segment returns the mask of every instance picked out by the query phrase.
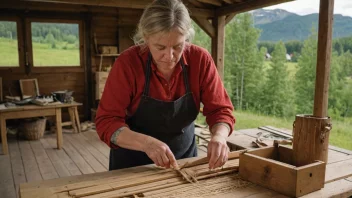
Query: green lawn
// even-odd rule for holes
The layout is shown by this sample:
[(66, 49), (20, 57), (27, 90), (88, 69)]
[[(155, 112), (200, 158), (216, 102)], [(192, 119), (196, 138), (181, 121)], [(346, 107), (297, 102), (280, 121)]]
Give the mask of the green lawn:
[[(269, 116), (265, 116), (243, 111), (235, 111), (234, 114), (236, 118), (235, 130), (255, 128), (268, 125), (273, 126), (279, 128), (284, 128), (292, 130), (292, 125), (295, 118), (290, 119), (286, 119)], [(332, 118), (332, 124), (333, 126), (330, 135), (330, 144), (339, 147), (347, 149), (352, 150), (352, 119), (350, 118), (349, 120), (341, 121), (334, 121)], [(201, 124), (205, 124), (205, 119), (203, 115), (199, 114), (196, 122)]]
[(9, 66), (14, 67), (19, 66), (18, 44), (17, 41), (18, 40), (13, 40), (7, 39), (0, 37), (0, 67), (3, 66)]
[[(289, 73), (289, 77), (290, 75), (291, 79), (293, 79), (295, 74), (297, 70), (297, 64), (299, 63), (295, 62), (287, 62), (285, 63), (287, 66), (287, 70)], [(271, 61), (264, 61), (265, 69), (266, 69), (270, 68)]]
[[(51, 44), (43, 43), (33, 43), (33, 65), (38, 67), (45, 66), (80, 66), (80, 56), (79, 49), (73, 44), (69, 44), (65, 42), (55, 42), (55, 49)], [(12, 40), (4, 38), (0, 38), (0, 66), (19, 66), (18, 59), (18, 51), (17, 40)]]

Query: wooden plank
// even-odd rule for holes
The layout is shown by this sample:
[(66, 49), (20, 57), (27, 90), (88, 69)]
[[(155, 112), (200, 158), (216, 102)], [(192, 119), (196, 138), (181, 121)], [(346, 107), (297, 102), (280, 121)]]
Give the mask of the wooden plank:
[(101, 163), (100, 164), (97, 160), (79, 141), (76, 141), (73, 137), (72, 139), (72, 135), (66, 135), (65, 137), (65, 141), (69, 141), (73, 146), (81, 155), (90, 166), (96, 172), (100, 172), (107, 171), (107, 167), (106, 169)]
[(46, 153), (42, 145), (39, 140), (37, 141), (30, 141), (30, 144), (34, 153), (35, 157), (39, 167), (40, 172), (44, 180), (53, 179), (53, 178), (57, 178), (59, 177), (54, 167)]
[(89, 141), (91, 145), (92, 145), (105, 156), (108, 158), (111, 156), (109, 156), (110, 152), (110, 149), (105, 143), (100, 140), (96, 132), (97, 131), (89, 131), (81, 134), (86, 138), (86, 141)]
[(286, 2), (292, 1), (294, 0), (253, 0), (251, 1), (245, 1), (241, 3), (234, 4), (227, 6), (222, 7), (216, 10), (216, 16), (222, 16), (227, 15), (233, 13), (240, 13), (261, 8), (278, 4)]
[(1, 174), (0, 181), (0, 194), (2, 198), (12, 198), (16, 197), (16, 194), (15, 187), (12, 175), (12, 171), (11, 167), (10, 156), (8, 155), (0, 155), (0, 176)]
[(72, 135), (72, 138), (77, 142), (81, 144), (83, 148), (90, 152), (104, 167), (107, 171), (109, 167), (109, 158), (104, 155), (103, 155), (92, 145), (87, 141), (86, 140), (82, 134), (78, 134), (80, 135)]
[(29, 141), (21, 140), (23, 141), (19, 141), (19, 145), (23, 161), (25, 162), (24, 164), (24, 168), (27, 181), (27, 182), (40, 181), (42, 180), (42, 176), (41, 176), (37, 162), (35, 156), (31, 147)]
[(316, 76), (315, 89), (314, 104), (314, 108), (313, 115), (317, 117), (327, 117), (328, 101), (329, 77), (330, 75), (330, 64), (332, 45), (332, 36), (333, 20), (334, 4), (334, 0), (320, 0), (319, 24), (318, 39), (318, 48), (317, 57)]
[(75, 163), (81, 172), (84, 174), (94, 173), (94, 170), (90, 166), (84, 159), (80, 154), (72, 145), (70, 142), (67, 141), (66, 140), (64, 149), (68, 155)]
[(57, 148), (60, 149), (62, 148), (63, 141), (62, 130), (62, 119), (61, 108), (58, 108), (54, 111), (56, 111), (56, 117), (55, 115), (56, 119), (55, 125), (56, 123), (56, 128)]
[[(56, 152), (58, 156), (61, 160), (72, 176), (73, 175), (82, 175), (81, 171), (79, 169), (69, 156), (66, 154), (65, 150), (56, 150)], [(56, 148), (56, 138), (52, 136), (53, 137), (47, 137), (46, 140), (50, 145), (51, 148)], [(65, 145), (64, 146), (65, 148)]]
[(327, 197), (348, 197), (352, 196), (352, 182), (350, 182), (346, 180), (337, 180), (337, 181), (325, 184), (324, 188), (323, 188), (320, 190), (301, 197), (302, 198), (308, 198)]
[(71, 175), (68, 170), (63, 163), (59, 157), (56, 152), (58, 150), (56, 149), (51, 147), (49, 143), (44, 139), (43, 138), (39, 140), (42, 144), (54, 167), (57, 172), (59, 177), (64, 177), (71, 176)]
[(209, 4), (217, 6), (222, 6), (222, 5), (221, 1), (215, 0), (196, 0), (202, 3)]
[(22, 161), (20, 150), (17, 141), (13, 139), (12, 138), (9, 142), (9, 147), (10, 157), (12, 168), (12, 172), (14, 180), (15, 187), (17, 196), (19, 197), (18, 192), (19, 194), (19, 184), (21, 183), (25, 183), (26, 181), (25, 173), (23, 164), (26, 163)]
[(352, 176), (352, 159), (347, 160), (334, 163), (328, 164), (326, 170), (325, 183), (328, 183), (345, 178)]
[(295, 180), (297, 176), (293, 166), (286, 165), (282, 163), (282, 164), (278, 165), (278, 164), (264, 158), (247, 153), (240, 156), (240, 173), (241, 177), (246, 179), (250, 181), (272, 189), (280, 189), (282, 193), (284, 193), (291, 196), (295, 194), (296, 181)]
[(324, 187), (324, 181), (326, 164), (324, 163), (315, 163), (300, 167), (297, 167), (296, 192), (297, 193), (295, 193), (297, 197), (319, 190)]

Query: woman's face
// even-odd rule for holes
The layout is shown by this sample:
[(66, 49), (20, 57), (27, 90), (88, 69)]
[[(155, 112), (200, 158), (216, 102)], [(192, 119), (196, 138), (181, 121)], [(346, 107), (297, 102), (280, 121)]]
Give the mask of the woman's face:
[(168, 32), (160, 32), (149, 36), (145, 38), (148, 46), (152, 55), (154, 62), (158, 68), (163, 69), (173, 69), (180, 59), (184, 48), (186, 39), (184, 35), (180, 33), (177, 29), (175, 29)]

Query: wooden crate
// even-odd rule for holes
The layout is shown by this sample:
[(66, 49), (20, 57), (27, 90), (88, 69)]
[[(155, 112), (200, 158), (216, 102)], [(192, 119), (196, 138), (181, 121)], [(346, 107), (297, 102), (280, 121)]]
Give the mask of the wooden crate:
[(96, 90), (95, 88), (96, 95), (95, 93), (96, 99), (96, 100), (100, 100), (102, 96), (102, 95), (105, 85), (107, 79), (109, 74), (108, 72), (96, 72), (95, 74)]
[(314, 191), (316, 191), (324, 187), (325, 172), (326, 166), (325, 162), (318, 161), (304, 166), (297, 167), (292, 165), (293, 153), (292, 149), (284, 146), (280, 146), (278, 147), (270, 147), (255, 149), (249, 151), (241, 155), (240, 156), (240, 162), (239, 173), (242, 178), (249, 181), (260, 185), (286, 195), (292, 197), (299, 197)]

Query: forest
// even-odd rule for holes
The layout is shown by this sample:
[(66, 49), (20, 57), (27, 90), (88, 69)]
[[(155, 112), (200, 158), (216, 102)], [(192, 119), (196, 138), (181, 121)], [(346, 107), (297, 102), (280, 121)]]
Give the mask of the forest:
[[(292, 124), (297, 114), (313, 114), (313, 109), (317, 55), (317, 30), (312, 28), (310, 36), (305, 41), (271, 42), (259, 42), (261, 30), (254, 27), (253, 22), (252, 15), (248, 13), (244, 13), (236, 16), (226, 27), (225, 36), (225, 61), (224, 84), (235, 108), (234, 116), (241, 120), (241, 115), (252, 114), (252, 122), (261, 123), (260, 120), (256, 120), (255, 116), (265, 116), (280, 119), (285, 125), (280, 127), (292, 129)], [(352, 123), (352, 56), (351, 52), (352, 48), (352, 37), (333, 40), (328, 105), (328, 116), (332, 117), (333, 127), (331, 138), (332, 143), (347, 148), (352, 149), (352, 133), (351, 129)], [(210, 50), (210, 39), (195, 23), (194, 25), (196, 34), (193, 42), (209, 50)], [(293, 54), (291, 61), (287, 61), (286, 54)], [(266, 53), (270, 53), (272, 58), (269, 60), (265, 58)], [(242, 128), (241, 122), (238, 120), (238, 125)], [(266, 125), (270, 125), (270, 123), (262, 123)]]

